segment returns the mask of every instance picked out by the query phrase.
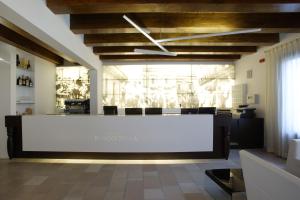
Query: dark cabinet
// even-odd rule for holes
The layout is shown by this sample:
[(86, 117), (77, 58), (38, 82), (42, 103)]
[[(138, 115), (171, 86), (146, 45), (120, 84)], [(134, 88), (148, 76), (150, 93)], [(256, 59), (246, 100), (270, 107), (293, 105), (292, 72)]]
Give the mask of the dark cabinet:
[(262, 118), (256, 118), (250, 119), (243, 118), (239, 119), (232, 119), (231, 126), (231, 131), (230, 140), (231, 144), (235, 144), (235, 147), (243, 149), (250, 148), (263, 148), (264, 146), (264, 119)]

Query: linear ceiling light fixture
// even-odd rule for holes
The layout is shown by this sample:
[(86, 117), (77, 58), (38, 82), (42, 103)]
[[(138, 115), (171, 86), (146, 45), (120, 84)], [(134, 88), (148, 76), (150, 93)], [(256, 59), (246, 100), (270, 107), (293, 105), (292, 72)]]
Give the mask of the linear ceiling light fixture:
[(156, 40), (149, 35), (149, 31), (146, 29), (139, 26), (129, 18), (125, 15), (123, 15), (123, 18), (128, 22), (141, 33), (146, 37), (154, 44), (159, 47), (162, 51), (157, 51), (142, 49), (134, 49), (135, 52), (144, 54), (155, 55), (175, 56), (177, 56), (177, 54), (173, 52), (170, 52), (163, 46), (160, 43), (176, 41), (185, 40), (197, 39), (204, 38), (230, 35), (241, 34), (259, 32), (263, 29), (258, 28), (256, 29), (246, 29), (237, 31), (225, 32), (216, 33), (204, 34), (200, 34), (196, 35), (186, 36), (171, 38)]
[(168, 52), (158, 51), (153, 50), (139, 49), (134, 49), (134, 52), (143, 54), (154, 55), (158, 55), (173, 56), (177, 56), (177, 54), (172, 52)]
[(144, 28), (142, 28), (139, 26), (129, 18), (125, 15), (123, 15), (123, 18), (128, 22), (141, 33), (146, 37), (154, 44), (159, 47), (162, 51), (155, 51), (139, 49), (136, 51), (135, 49), (135, 53), (136, 52), (140, 51), (140, 53), (144, 52), (144, 53), (148, 51), (148, 53), (154, 54), (155, 52), (155, 55), (162, 55), (175, 56), (178, 54), (170, 52), (158, 42), (154, 39), (146, 32), (145, 32)]
[(156, 40), (159, 43), (175, 41), (184, 40), (196, 39), (203, 38), (213, 37), (220, 36), (232, 35), (239, 34), (252, 33), (256, 32), (260, 32), (262, 30), (260, 29), (246, 29), (244, 30), (237, 31), (225, 32), (218, 33), (204, 34), (200, 34), (196, 35), (188, 36), (179, 37), (171, 38)]

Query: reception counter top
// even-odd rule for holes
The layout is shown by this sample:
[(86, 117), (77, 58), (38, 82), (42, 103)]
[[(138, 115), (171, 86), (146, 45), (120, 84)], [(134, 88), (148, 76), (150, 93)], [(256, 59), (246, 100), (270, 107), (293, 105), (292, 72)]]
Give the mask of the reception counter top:
[(116, 156), (120, 158), (137, 158), (141, 159), (170, 157), (198, 158), (219, 158), (226, 157), (226, 151), (224, 142), (227, 136), (227, 131), (224, 132), (224, 123), (219, 123), (220, 120), (215, 116), (207, 114), (199, 115), (185, 115), (163, 114), (165, 115), (127, 116), (80, 115), (45, 115), (23, 116), (6, 116), (6, 125), (8, 129), (8, 136), (12, 141), (7, 145), (12, 151), (9, 157), (80, 157), (115, 158)]

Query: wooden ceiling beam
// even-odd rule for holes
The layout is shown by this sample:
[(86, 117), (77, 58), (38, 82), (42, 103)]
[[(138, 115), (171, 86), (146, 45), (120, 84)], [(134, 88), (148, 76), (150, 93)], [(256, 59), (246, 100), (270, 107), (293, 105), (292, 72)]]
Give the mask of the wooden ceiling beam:
[[(257, 51), (257, 47), (253, 46), (165, 46), (168, 50), (172, 52), (176, 52), (180, 54), (238, 54), (253, 53)], [(94, 53), (98, 55), (111, 55), (130, 54), (134, 54), (134, 50), (135, 48), (139, 49), (158, 50), (158, 48), (157, 47), (149, 46), (124, 46), (100, 47), (98, 46), (93, 48)]]
[[(162, 32), (173, 33), (199, 33), (222, 32), (229, 31), (252, 28), (262, 28), (264, 32), (300, 32), (300, 23), (298, 23), (298, 19), (300, 19), (300, 12), (298, 13), (218, 13), (197, 13), (199, 14), (191, 13), (179, 13), (175, 14), (165, 13), (146, 13), (130, 14), (129, 17), (141, 26), (147, 28), (152, 33), (158, 33)], [(74, 33), (83, 34), (108, 33), (137, 33), (136, 29), (123, 19), (123, 14), (88, 14), (84, 15), (70, 15), (70, 28)]]
[(144, 60), (153, 61), (233, 61), (239, 59), (240, 59), (241, 55), (235, 54), (237, 55), (179, 55), (174, 57), (170, 56), (149, 55), (106, 55), (100, 56), (100, 59), (106, 61), (104, 60), (124, 61), (146, 61)]
[[(250, 33), (252, 34), (229, 35), (225, 36), (213, 37), (199, 39), (185, 40), (173, 42), (162, 43), (163, 45), (170, 46), (232, 46), (255, 46), (270, 45), (279, 42), (279, 34), (256, 34)], [(131, 34), (92, 34), (84, 35), (84, 43), (89, 46), (153, 46), (153, 43), (149, 42), (149, 40), (141, 34), (137, 33), (133, 33)], [(186, 34), (151, 34), (153, 38), (157, 39), (164, 38), (173, 38), (175, 37), (186, 36)]]
[[(191, 33), (195, 34), (208, 33), (214, 33), (225, 32), (236, 31), (245, 30), (241, 28), (216, 27), (188, 27), (184, 28), (180, 27), (176, 28), (155, 28), (151, 27), (149, 28), (145, 28), (151, 32), (149, 33)], [(72, 29), (72, 31), (76, 34), (104, 34), (123, 33), (138, 33), (138, 31), (134, 28), (129, 27), (127, 28), (112, 28), (108, 27), (106, 28), (95, 28), (97, 29), (86, 28)], [(262, 28), (262, 30), (258, 33), (300, 33), (300, 28)]]
[(243, 12), (247, 13), (254, 12), (254, 13), (261, 12), (300, 12), (300, 0), (263, 0), (265, 1), (257, 0), (224, 0), (220, 1), (214, 0), (159, 0), (102, 0), (47, 0), (47, 5), (55, 14), (61, 14), (103, 13), (153, 13), (163, 12), (172, 13), (179, 13), (188, 12), (192, 13), (205, 12)]
[(18, 48), (37, 56), (49, 61), (57, 65), (59, 65), (63, 64), (64, 60), (63, 58), (54, 53), (40, 45), (35, 42), (31, 40), (12, 30), (0, 23), (0, 40)]

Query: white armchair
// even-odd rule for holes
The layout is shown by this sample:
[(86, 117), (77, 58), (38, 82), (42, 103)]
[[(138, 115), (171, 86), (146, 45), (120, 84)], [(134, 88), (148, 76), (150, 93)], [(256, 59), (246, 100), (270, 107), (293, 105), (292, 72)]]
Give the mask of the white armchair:
[(300, 178), (300, 139), (293, 139), (295, 140), (291, 140), (289, 144), (289, 149), (287, 161), (287, 171), (288, 171), (294, 175)]
[(300, 178), (266, 161), (248, 152), (244, 151), (240, 151), (241, 162), (242, 166), (246, 190), (247, 198), (249, 200), (299, 200), (300, 196)]

